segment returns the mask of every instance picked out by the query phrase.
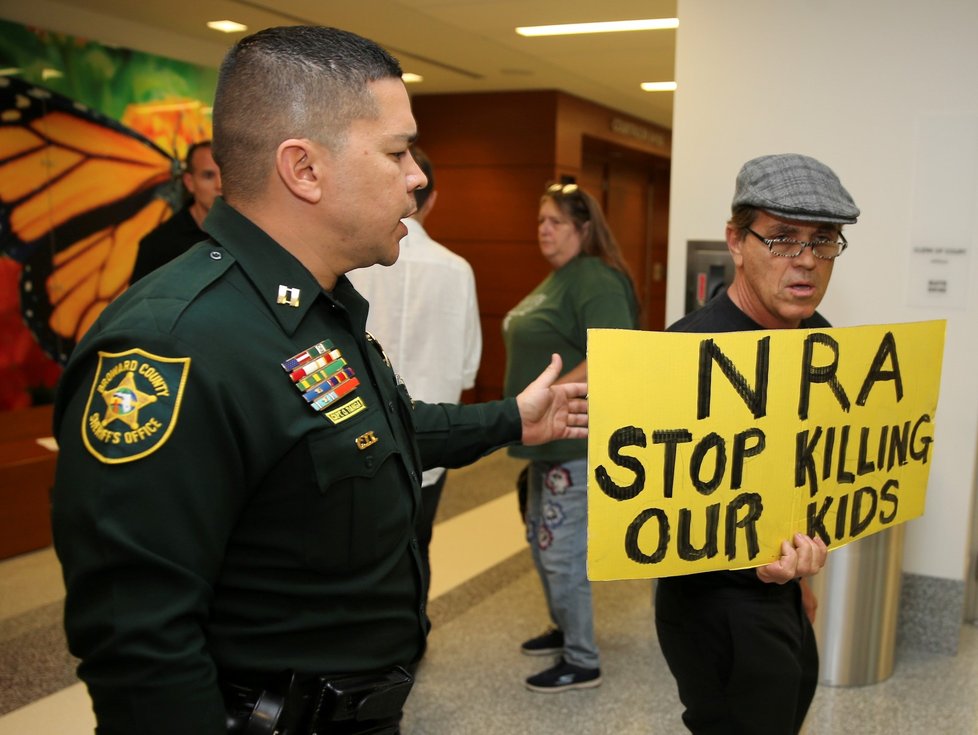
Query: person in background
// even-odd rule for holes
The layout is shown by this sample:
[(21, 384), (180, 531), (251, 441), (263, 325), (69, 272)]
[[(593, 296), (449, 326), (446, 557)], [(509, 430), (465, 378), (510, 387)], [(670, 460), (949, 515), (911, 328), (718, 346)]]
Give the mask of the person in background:
[(469, 406), (410, 401), (380, 346), (365, 330), (368, 306), (344, 275), (352, 269), (395, 262), (425, 176), (408, 151), (418, 132), (397, 60), (371, 40), (321, 25), (263, 29), (238, 41), (221, 63), (214, 109), (214, 152), (225, 188), (203, 224), (210, 239), (126, 290), (102, 313), (73, 352), (58, 389), (53, 426), (60, 448), (52, 501), (53, 536), (64, 577), (66, 638), (91, 697), (99, 735), (225, 735), (229, 733), (384, 735), (399, 732), (402, 709), (427, 637), (426, 582), (416, 538), (422, 470), (437, 466), (457, 467), (513, 442), (533, 444), (587, 436), (584, 384), (553, 384), (561, 369), (559, 356), (517, 397)]
[[(393, 365), (412, 397), (430, 403), (458, 403), (464, 390), (474, 387), (481, 357), (482, 339), (474, 273), (467, 261), (431, 238), (423, 225), (434, 207), (438, 196), (432, 164), (422, 150), (413, 146), (411, 152), (427, 179), (427, 185), (415, 191), (418, 212), (404, 221), (409, 233), (400, 241), (400, 254), (396, 263), (388, 267), (379, 264), (350, 272), (348, 276), (356, 289), (371, 304), (367, 319), (367, 330), (381, 341)], [(419, 518), (418, 537), (424, 566), (430, 581), (429, 549), (435, 516), (447, 475), (444, 467), (425, 470), (422, 480), (422, 512)]]
[[(690, 731), (699, 735), (731, 733), (786, 735), (800, 731), (817, 686), (818, 657), (812, 624), (816, 603), (805, 579), (822, 569), (828, 552), (822, 539), (798, 534), (783, 542), (779, 561), (754, 569), (714, 572), (660, 579), (656, 585), (655, 614), (657, 636), (685, 707), (683, 720)], [(736, 270), (731, 286), (671, 326), (670, 331), (705, 333), (767, 329), (824, 328), (830, 325), (816, 310), (826, 291), (836, 259), (848, 246), (841, 227), (855, 222), (860, 212), (832, 169), (812, 158), (795, 153), (756, 157), (744, 164), (738, 175), (725, 239)]]
[(208, 238), (202, 227), (205, 218), (215, 200), (222, 192), (220, 171), (213, 158), (211, 141), (207, 140), (192, 144), (187, 153), (182, 182), (191, 199), (188, 203), (167, 220), (143, 237), (140, 242), (130, 282), (134, 283), (142, 277), (186, 251), (193, 245)]
[[(502, 327), (506, 351), (504, 394), (511, 396), (524, 389), (551, 353), (559, 353), (566, 371), (559, 381), (586, 381), (586, 334), (589, 328), (637, 328), (638, 302), (628, 269), (597, 201), (575, 184), (555, 184), (546, 189), (540, 201), (537, 233), (540, 252), (554, 270), (505, 317)], [(546, 693), (594, 687), (602, 682), (594, 631), (591, 589), (586, 570), (587, 518), (587, 493), (586, 441), (569, 439), (532, 447), (511, 447), (509, 454), (529, 461), (527, 475), (526, 532), (546, 600), (552, 628), (521, 645), (522, 653), (533, 656), (558, 655), (556, 664), (525, 680), (529, 690)]]

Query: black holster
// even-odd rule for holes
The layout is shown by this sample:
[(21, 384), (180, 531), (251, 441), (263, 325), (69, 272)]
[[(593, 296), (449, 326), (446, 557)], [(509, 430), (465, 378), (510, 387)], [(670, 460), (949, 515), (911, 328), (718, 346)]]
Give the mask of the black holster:
[(387, 671), (378, 673), (343, 675), (303, 676), (292, 674), (285, 675), (263, 687), (254, 687), (235, 682), (232, 676), (222, 686), (228, 718), (228, 735), (381, 735), (397, 732), (402, 709), (413, 683), (411, 675), (400, 666)]

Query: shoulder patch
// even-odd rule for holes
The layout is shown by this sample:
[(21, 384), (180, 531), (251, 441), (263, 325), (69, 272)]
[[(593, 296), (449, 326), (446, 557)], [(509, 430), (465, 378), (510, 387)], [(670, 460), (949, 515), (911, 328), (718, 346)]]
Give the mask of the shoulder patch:
[(191, 362), (190, 358), (169, 358), (153, 355), (138, 348), (122, 353), (99, 352), (99, 360), (90, 394), (83, 417), (81, 429), (83, 442), (91, 454), (104, 463), (112, 464), (130, 462), (147, 456), (161, 447), (167, 440), (175, 427)]

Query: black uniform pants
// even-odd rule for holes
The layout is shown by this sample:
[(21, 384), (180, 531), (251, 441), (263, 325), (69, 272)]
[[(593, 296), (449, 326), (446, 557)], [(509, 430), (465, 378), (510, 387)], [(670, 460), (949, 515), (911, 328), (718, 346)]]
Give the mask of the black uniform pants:
[(797, 582), (744, 589), (734, 588), (693, 591), (679, 579), (660, 579), (656, 592), (656, 627), (660, 646), (678, 686), (680, 699), (685, 707), (683, 722), (695, 735), (791, 735), (800, 731), (817, 686), (818, 655), (812, 628), (802, 608), (800, 587)]

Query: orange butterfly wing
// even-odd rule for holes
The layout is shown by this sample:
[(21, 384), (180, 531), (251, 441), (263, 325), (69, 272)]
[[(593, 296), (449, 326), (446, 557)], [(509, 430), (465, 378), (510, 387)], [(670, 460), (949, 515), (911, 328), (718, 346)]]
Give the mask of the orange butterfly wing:
[(44, 351), (62, 363), (105, 306), (128, 286), (140, 239), (169, 216), (177, 199), (178, 163), (158, 146), (113, 120), (74, 103), (70, 99), (15, 78), (0, 78), (0, 250), (24, 264), (21, 280), (21, 304), (24, 317)]

